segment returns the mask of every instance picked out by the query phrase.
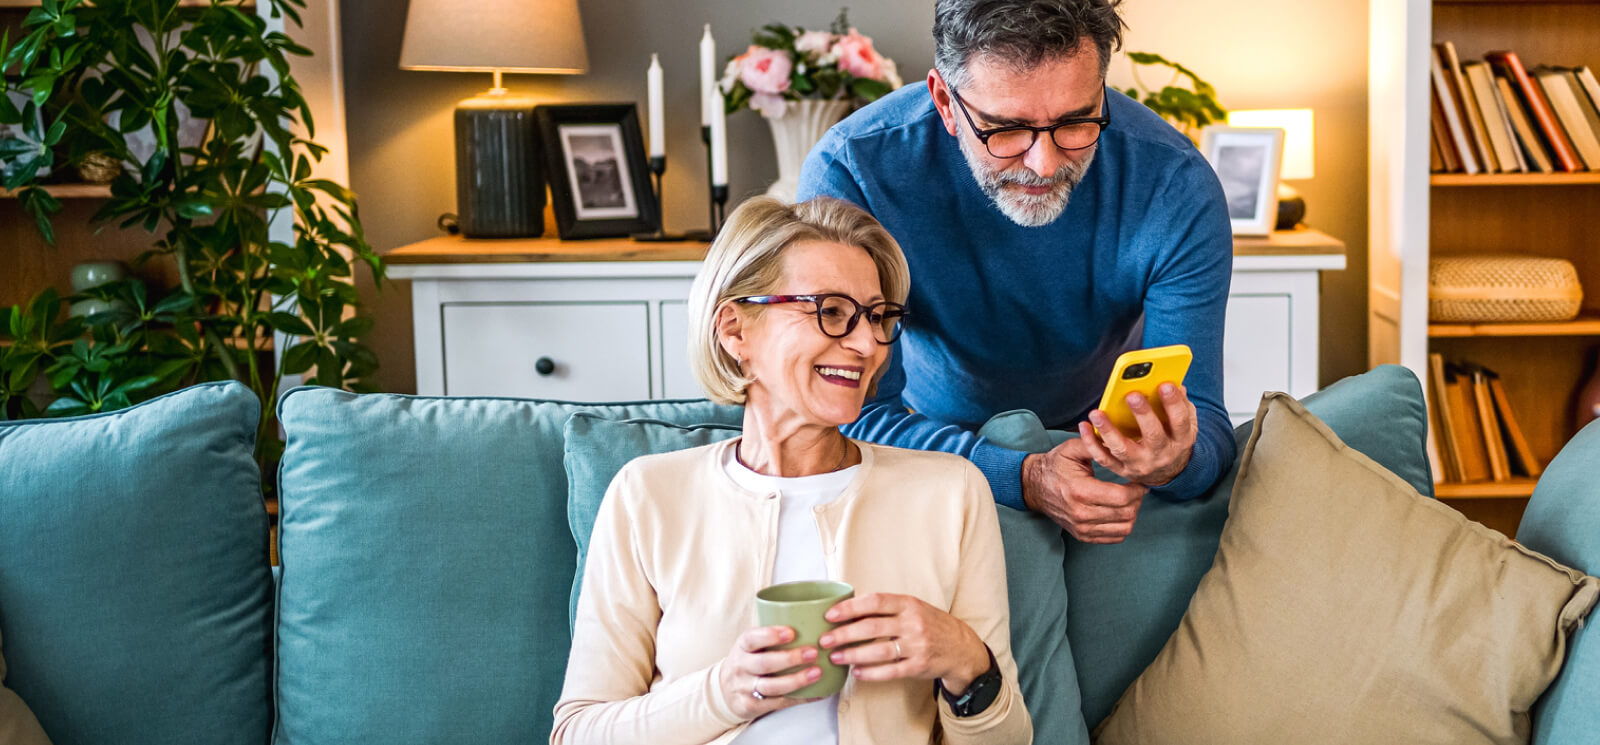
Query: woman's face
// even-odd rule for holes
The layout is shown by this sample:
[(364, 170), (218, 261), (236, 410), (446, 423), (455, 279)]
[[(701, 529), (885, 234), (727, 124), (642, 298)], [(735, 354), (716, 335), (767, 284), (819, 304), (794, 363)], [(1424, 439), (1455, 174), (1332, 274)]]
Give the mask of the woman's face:
[[(832, 338), (822, 333), (812, 302), (770, 304), (755, 318), (745, 314), (734, 354), (743, 356), (745, 374), (755, 378), (748, 390), (749, 405), (765, 412), (770, 422), (792, 418), (803, 424), (838, 427), (858, 418), (869, 384), (889, 353), (888, 346), (877, 341), (865, 315), (844, 338)], [(770, 295), (790, 295), (837, 293), (847, 295), (864, 306), (884, 301), (877, 268), (865, 249), (833, 242), (813, 241), (794, 244), (783, 253), (783, 278)]]

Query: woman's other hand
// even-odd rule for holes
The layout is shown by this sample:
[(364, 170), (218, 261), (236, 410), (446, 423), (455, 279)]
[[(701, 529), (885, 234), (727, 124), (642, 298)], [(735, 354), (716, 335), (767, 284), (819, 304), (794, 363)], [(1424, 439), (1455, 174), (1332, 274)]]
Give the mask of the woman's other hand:
[[(768, 713), (804, 703), (809, 700), (785, 698), (787, 694), (817, 681), (822, 672), (815, 664), (818, 653), (816, 646), (776, 651), (772, 648), (794, 640), (794, 630), (783, 625), (750, 629), (739, 636), (732, 650), (720, 666), (719, 683), (733, 711), (744, 720), (751, 720)], [(776, 674), (800, 665), (807, 665), (802, 669), (786, 675)]]
[(912, 596), (884, 593), (871, 593), (838, 603), (826, 613), (827, 621), (844, 624), (821, 636), (820, 643), (834, 663), (852, 666), (852, 675), (862, 681), (885, 681), (906, 678), (940, 680), (946, 690), (959, 694), (989, 668), (989, 653), (982, 639), (963, 621)]

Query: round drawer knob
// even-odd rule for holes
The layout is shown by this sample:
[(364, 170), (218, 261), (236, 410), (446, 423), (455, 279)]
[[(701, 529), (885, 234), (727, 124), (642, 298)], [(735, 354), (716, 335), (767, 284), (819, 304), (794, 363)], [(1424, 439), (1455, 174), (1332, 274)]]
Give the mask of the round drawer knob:
[(555, 363), (548, 357), (540, 357), (535, 364), (535, 369), (538, 374), (542, 376), (549, 376), (555, 371)]

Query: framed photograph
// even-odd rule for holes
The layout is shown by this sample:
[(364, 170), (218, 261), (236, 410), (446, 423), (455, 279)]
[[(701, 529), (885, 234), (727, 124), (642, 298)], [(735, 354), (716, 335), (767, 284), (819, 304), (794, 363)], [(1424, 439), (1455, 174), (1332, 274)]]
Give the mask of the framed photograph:
[(1226, 197), (1228, 212), (1234, 235), (1269, 235), (1277, 221), (1278, 188), (1285, 133), (1282, 128), (1247, 128), (1212, 125), (1202, 129), (1201, 151), (1218, 175)]
[(542, 105), (535, 109), (559, 237), (563, 239), (621, 237), (655, 230), (658, 211), (651, 188), (637, 112), (634, 104), (602, 104), (598, 105)]

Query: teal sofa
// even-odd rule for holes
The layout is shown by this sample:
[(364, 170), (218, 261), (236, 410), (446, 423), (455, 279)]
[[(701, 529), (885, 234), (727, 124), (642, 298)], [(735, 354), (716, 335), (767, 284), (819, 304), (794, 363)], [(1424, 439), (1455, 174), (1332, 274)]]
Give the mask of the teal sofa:
[[(496, 398), (442, 398), (295, 389), (279, 403), (288, 445), (276, 481), (280, 501), (279, 568), (268, 567), (267, 520), (251, 455), (259, 408), (242, 385), (199, 385), (123, 411), (73, 419), (0, 423), (0, 668), (56, 745), (250, 745), (532, 743), (546, 740), (565, 668), (580, 543), (608, 476), (634, 455), (734, 436), (742, 412), (702, 401), (583, 404)], [(1215, 554), (1233, 479), (1231, 471), (1206, 497), (1188, 502), (1147, 501), (1131, 540), (1114, 547), (1069, 542), (1040, 518), (1002, 509), (1013, 610), (1013, 640), (1039, 742), (1080, 743), (1166, 642)], [(1431, 484), (1425, 452), (1426, 415), (1416, 378), (1402, 368), (1383, 367), (1335, 384), (1304, 403), (1346, 441), (1429, 495)], [(1520, 537), (1530, 546), (1591, 574), (1600, 574), (1600, 504), (1589, 482), (1600, 455), (1600, 429), (1590, 427), (1551, 464), (1530, 505)], [(1600, 728), (1600, 632), (1578, 632), (1566, 668), (1536, 710), (1536, 743), (1589, 743)], [(985, 435), (1020, 448), (1040, 450), (1058, 439), (1024, 414), (992, 421)]]

